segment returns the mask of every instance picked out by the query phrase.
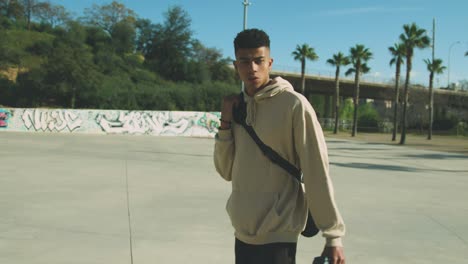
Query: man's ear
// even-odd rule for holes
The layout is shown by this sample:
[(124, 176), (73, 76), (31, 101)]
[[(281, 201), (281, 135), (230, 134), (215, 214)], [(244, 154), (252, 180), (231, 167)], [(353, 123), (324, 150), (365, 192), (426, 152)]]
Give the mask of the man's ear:
[(269, 70), (271, 71), (274, 59), (272, 58), (270, 58), (269, 63)]
[(235, 71), (236, 70), (237, 73), (237, 61), (235, 60), (232, 61)]

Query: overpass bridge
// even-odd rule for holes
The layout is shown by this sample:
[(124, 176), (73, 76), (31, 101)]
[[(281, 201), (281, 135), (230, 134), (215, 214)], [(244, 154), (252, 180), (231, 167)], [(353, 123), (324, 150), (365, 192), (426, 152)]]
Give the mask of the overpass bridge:
[[(436, 89), (434, 91), (434, 105), (437, 106), (468, 110), (468, 91), (456, 91)], [(365, 98), (377, 100), (393, 100), (394, 94), (394, 85), (373, 82), (361, 81), (360, 84), (360, 98), (364, 99)], [(335, 87), (335, 82), (334, 77), (330, 77), (310, 75), (306, 75), (306, 89), (305, 94), (334, 95)], [(409, 96), (410, 103), (413, 101), (428, 100), (429, 96), (429, 88), (417, 85), (410, 87)], [(280, 76), (287, 80), (295, 87), (301, 87), (301, 74), (288, 72), (278, 71), (273, 69), (270, 74), (273, 76)], [(340, 96), (348, 98), (349, 97), (354, 97), (354, 80), (344, 79), (340, 79)], [(400, 101), (403, 100), (404, 85), (400, 85)]]

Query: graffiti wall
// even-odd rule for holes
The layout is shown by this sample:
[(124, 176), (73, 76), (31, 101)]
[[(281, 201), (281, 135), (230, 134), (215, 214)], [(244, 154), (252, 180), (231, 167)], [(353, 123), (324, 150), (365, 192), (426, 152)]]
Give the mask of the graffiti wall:
[(0, 131), (17, 131), (71, 133), (127, 134), (166, 136), (182, 136), (205, 137), (212, 137), (216, 134), (220, 116), (220, 112), (181, 112), (159, 111), (134, 111), (112, 110), (82, 110), (60, 109), (32, 109), (13, 108), (9, 109), (0, 109)]
[(0, 109), (0, 129), (5, 128), (9, 127), (8, 126), (9, 119), (11, 115), (10, 111), (9, 111), (5, 109)]

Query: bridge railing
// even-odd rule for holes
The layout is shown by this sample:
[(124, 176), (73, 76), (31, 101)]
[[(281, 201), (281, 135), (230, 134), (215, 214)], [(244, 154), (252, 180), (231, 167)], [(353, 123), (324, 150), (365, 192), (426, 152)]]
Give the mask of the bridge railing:
[[(381, 76), (376, 75), (374, 72), (370, 74), (365, 74), (361, 76), (361, 81), (377, 83), (392, 84), (394, 81), (390, 78), (385, 78)], [(306, 75), (310, 75), (329, 78), (334, 79), (335, 77), (335, 71), (333, 70), (316, 69), (312, 68), (306, 68)], [(273, 64), (273, 70), (279, 72), (298, 74), (300, 74), (301, 70), (299, 66), (295, 66), (283, 65)], [(343, 70), (340, 74), (340, 79), (345, 80), (354, 81), (354, 75), (346, 76)]]

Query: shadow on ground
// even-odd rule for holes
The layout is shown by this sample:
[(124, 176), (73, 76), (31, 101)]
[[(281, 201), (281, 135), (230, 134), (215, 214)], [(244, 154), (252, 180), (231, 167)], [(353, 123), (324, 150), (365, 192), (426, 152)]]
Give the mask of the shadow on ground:
[(445, 170), (427, 169), (423, 169), (405, 166), (387, 165), (376, 164), (364, 163), (342, 163), (332, 162), (329, 164), (336, 166), (351, 168), (362, 169), (382, 170), (389, 171), (394, 171), (415, 172), (423, 172), (427, 171), (436, 172), (448, 172), (455, 173), (468, 172), (468, 170)]
[(409, 158), (429, 159), (436, 159), (438, 160), (443, 159), (463, 159), (468, 160), (468, 156), (460, 154), (446, 153), (433, 153), (429, 154), (420, 154), (404, 155)]

